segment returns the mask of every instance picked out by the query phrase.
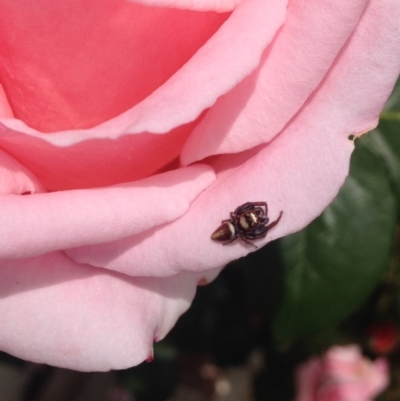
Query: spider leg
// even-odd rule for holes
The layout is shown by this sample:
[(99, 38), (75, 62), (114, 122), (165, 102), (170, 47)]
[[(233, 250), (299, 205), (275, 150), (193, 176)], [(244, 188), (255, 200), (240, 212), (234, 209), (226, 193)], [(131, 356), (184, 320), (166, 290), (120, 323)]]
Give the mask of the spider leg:
[(240, 235), (240, 238), (247, 244), (252, 246), (256, 249), (258, 249), (258, 247), (254, 244), (248, 241), (246, 237), (242, 235)]
[(267, 224), (269, 222), (269, 218), (267, 217), (259, 216), (259, 223), (262, 224)]
[(267, 217), (268, 213), (268, 206), (266, 202), (253, 202), (252, 205), (257, 206), (261, 206), (259, 207), (264, 206), (265, 208), (265, 214)]
[(253, 236), (259, 238), (259, 236), (265, 236), (268, 230), (267, 230), (266, 226), (263, 226), (258, 228), (252, 232), (248, 234), (248, 236), (253, 238)]
[(268, 231), (264, 231), (264, 232), (257, 234), (248, 235), (247, 238), (252, 240), (264, 238), (266, 236), (267, 232)]
[(245, 212), (246, 211), (250, 210), (254, 208), (254, 204), (250, 202), (246, 202), (245, 204), (241, 205), (240, 206), (236, 208), (234, 212), (231, 212), (231, 216), (235, 215), (239, 215)]
[(281, 211), (278, 218), (276, 220), (265, 227), (267, 231), (274, 227), (276, 225), (277, 225), (281, 218), (283, 213), (283, 211)]
[[(253, 211), (257, 212), (258, 216), (260, 217), (267, 216), (268, 214), (268, 207), (266, 202), (248, 202), (240, 206), (235, 210), (234, 214), (239, 215), (246, 212), (247, 211), (253, 210)], [(265, 211), (264, 209), (263, 207), (265, 207)]]
[(267, 209), (267, 203), (265, 202), (249, 202), (247, 203), (255, 206), (265, 206)]
[(278, 224), (279, 221), (283, 213), (284, 212), (281, 212), (277, 220), (273, 222), (269, 225), (264, 225), (257, 228), (257, 229), (250, 233), (246, 233), (246, 237), (249, 239), (253, 240), (263, 238), (267, 235), (267, 232), (277, 224)]

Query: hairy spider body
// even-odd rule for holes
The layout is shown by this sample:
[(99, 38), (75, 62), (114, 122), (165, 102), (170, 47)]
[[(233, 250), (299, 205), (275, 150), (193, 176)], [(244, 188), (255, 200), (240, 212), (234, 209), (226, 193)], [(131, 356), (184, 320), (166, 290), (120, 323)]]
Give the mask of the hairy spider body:
[(260, 238), (264, 238), (269, 230), (279, 223), (283, 212), (281, 211), (278, 218), (269, 224), (268, 211), (268, 206), (266, 202), (246, 202), (246, 203), (236, 208), (235, 211), (230, 213), (231, 218), (227, 220), (223, 220), (221, 225), (215, 230), (211, 236), (211, 239), (223, 242), (223, 246), (240, 238), (247, 244), (251, 245), (257, 248), (257, 246), (250, 242)]

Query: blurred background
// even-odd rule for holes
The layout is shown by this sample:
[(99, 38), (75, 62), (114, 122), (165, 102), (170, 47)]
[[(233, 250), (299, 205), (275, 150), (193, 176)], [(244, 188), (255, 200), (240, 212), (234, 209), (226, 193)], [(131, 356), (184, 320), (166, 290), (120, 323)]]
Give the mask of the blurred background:
[[(313, 382), (314, 387), (306, 398), (301, 398), (299, 372), (311, 358), (324, 358), (326, 350), (338, 345), (356, 344), (362, 353), (363, 362), (358, 367), (373, 373), (377, 361), (385, 361), (390, 382), (384, 390), (364, 400), (400, 401), (400, 252), (400, 87), (398, 83), (383, 113), (378, 128), (360, 138), (348, 137), (357, 146), (351, 161), (350, 174), (338, 196), (322, 215), (300, 232), (269, 244), (260, 250), (230, 264), (213, 283), (199, 289), (192, 306), (181, 318), (166, 339), (155, 345), (155, 360), (127, 370), (104, 373), (83, 373), (25, 362), (0, 353), (0, 401), (268, 401), (327, 401), (317, 390), (328, 382), (349, 382), (343, 375), (334, 379), (326, 372)], [(342, 393), (334, 401), (353, 401)], [(330, 363), (321, 363), (325, 370)]]

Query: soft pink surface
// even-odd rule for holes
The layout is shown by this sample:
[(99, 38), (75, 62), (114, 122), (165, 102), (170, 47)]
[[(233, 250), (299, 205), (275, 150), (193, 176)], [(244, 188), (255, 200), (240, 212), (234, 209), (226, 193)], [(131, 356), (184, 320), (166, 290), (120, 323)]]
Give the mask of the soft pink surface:
[[(269, 232), (265, 239), (258, 241), (259, 245), (302, 228), (321, 213), (329, 201), (333, 199), (347, 174), (349, 158), (354, 146), (348, 138), (350, 134), (364, 132), (376, 125), (379, 113), (397, 75), (400, 64), (400, 25), (391, 15), (394, 0), (376, 0), (371, 2), (357, 30), (318, 89), (275, 140), (254, 150), (235, 155), (220, 156), (208, 162), (217, 169), (217, 181), (194, 201), (188, 213), (172, 223), (132, 237), (99, 246), (83, 247), (66, 252), (76, 260), (135, 275), (167, 276), (183, 270), (200, 271), (210, 268), (222, 267), (231, 260), (243, 256), (253, 249), (239, 241), (226, 247), (209, 240), (210, 235), (218, 226), (220, 221), (229, 217), (229, 212), (246, 201), (267, 201), (270, 207), (270, 218), (274, 220), (282, 209), (284, 213), (278, 226)], [(384, 22), (385, 29), (371, 31), (366, 28)], [(397, 65), (392, 65), (385, 60), (396, 57)], [(397, 9), (400, 14), (400, 3), (396, 5)], [(141, 263), (132, 264), (131, 259)], [(360, 50), (367, 48), (368, 52)]]
[(233, 9), (239, 4), (241, 0), (130, 0), (136, 3), (152, 6), (165, 7), (170, 7), (203, 11), (208, 10), (212, 10), (220, 12), (223, 11), (228, 11)]
[[(192, 122), (222, 94), (227, 92), (257, 67), (263, 51), (284, 21), (286, 9), (286, 0), (245, 0), (215, 34), (180, 70), (181, 65), (229, 15), (210, 13), (197, 13), (179, 10), (146, 8), (136, 5), (128, 7), (123, 0), (104, 0), (105, 9), (96, 6), (97, 2), (90, 0), (85, 11), (92, 19), (99, 18), (99, 12), (108, 15), (94, 33), (87, 21), (68, 23), (66, 15), (83, 13), (81, 2), (68, 2), (71, 11), (65, 15), (64, 3), (44, 3), (42, 12), (28, 13), (21, 23), (21, 29), (15, 33), (15, 22), (10, 18), (13, 28), (4, 31), (6, 49), (18, 46), (18, 53), (6, 52), (0, 65), (0, 75), (16, 117), (20, 117), (24, 120), (0, 120), (0, 135), (4, 149), (27, 166), (51, 190), (94, 187), (139, 179), (155, 172), (178, 156), (193, 126), (184, 124)], [(19, 50), (29, 24), (45, 25), (44, 14), (58, 15), (62, 22), (50, 20), (44, 44), (41, 34), (35, 37)], [(91, 126), (136, 105), (117, 117), (91, 129), (62, 131), (46, 135), (26, 125), (52, 130)], [(9, 1), (5, 11), (17, 13), (20, 7), (18, 2)], [(147, 132), (170, 133), (167, 135), (152, 135)], [(130, 18), (140, 21), (136, 29)], [(104, 34), (108, 39), (106, 48), (102, 42)], [(176, 73), (166, 82), (167, 76), (177, 69)], [(141, 102), (157, 85), (161, 85), (149, 96)], [(46, 69), (37, 72), (43, 63)], [(57, 146), (74, 145), (64, 149)], [(90, 38), (88, 44), (81, 37)], [(82, 85), (88, 88), (81, 93)], [(60, 24), (63, 30), (57, 32)], [(101, 38), (101, 46), (96, 47)]]
[(42, 185), (31, 172), (22, 165), (16, 161), (6, 153), (0, 149), (0, 197), (4, 195), (11, 196), (11, 194), (16, 195), (45, 192)]
[[(347, 174), (350, 155), (355, 145), (347, 137), (373, 128), (400, 70), (400, 4), (397, 0), (313, 1), (287, 0), (197, 1), (159, 0), (166, 8), (149, 7), (125, 0), (49, 1), (0, 0), (0, 80), (4, 91), (0, 91), (0, 185), (0, 259), (0, 349), (23, 358), (81, 370), (104, 370), (134, 365), (151, 355), (153, 337), (162, 338), (190, 303), (197, 283), (209, 282), (226, 263), (254, 249), (238, 241), (226, 247), (210, 240), (211, 233), (230, 212), (245, 201), (267, 201), (272, 221), (283, 211), (282, 220), (258, 245), (300, 229), (318, 215), (335, 196)], [(178, 156), (185, 163), (207, 157), (202, 165), (179, 167)], [(232, 13), (196, 12), (200, 8)]]
[(172, 327), (177, 319), (189, 306), (194, 296), (197, 282), (204, 277), (211, 281), (215, 276), (215, 272), (199, 275), (182, 273), (165, 279), (147, 278), (137, 278), (112, 273), (105, 270), (74, 263), (62, 253), (54, 253), (35, 258), (2, 262), (0, 273), (0, 323), (3, 328), (0, 332), (1, 349), (24, 359), (85, 371), (118, 369), (125, 368), (138, 364), (152, 355), (153, 339), (161, 340)]
[(117, 140), (105, 138), (96, 140), (92, 139), (66, 147), (55, 146), (46, 141), (8, 129), (4, 131), (0, 123), (0, 136), (3, 149), (11, 155), (22, 162), (35, 174), (49, 191), (56, 191), (83, 188), (91, 188), (138, 180), (153, 174), (163, 167), (177, 158), (195, 123), (178, 126), (166, 135), (154, 135), (146, 133), (133, 135), (125, 135)]
[(1, 84), (0, 85), (0, 118), (3, 119), (13, 118), (14, 116), (10, 106), (3, 88)]
[(204, 13), (166, 8), (150, 8), (130, 2), (118, 0), (77, 0), (63, 1), (41, 0), (30, 2), (23, 0), (4, 1), (0, 1), (0, 15), (7, 16), (2, 18), (0, 28), (0, 44), (2, 49), (0, 63), (0, 77), (16, 118), (23, 120), (26, 124), (45, 132), (94, 126), (124, 112), (148, 96), (188, 61), (217, 30), (229, 14)]
[[(231, 91), (220, 98), (196, 128), (183, 149), (181, 159), (183, 163), (187, 164), (211, 155), (238, 152), (268, 142), (282, 130), (288, 122), (300, 109), (324, 78), (348, 39), (356, 27), (367, 4), (365, 0), (344, 1), (333, 4), (331, 0), (317, 0), (301, 1), (295, 0), (290, 2), (285, 24), (274, 40), (273, 46), (265, 52), (257, 71), (244, 80)], [(364, 53), (364, 48), (360, 48), (351, 50)], [(247, 135), (250, 127), (253, 135)], [(354, 76), (350, 74), (349, 81)]]
[(298, 368), (296, 376), (297, 390), (297, 394), (296, 401), (371, 401), (389, 385), (389, 368), (386, 359), (381, 358), (373, 362), (364, 357), (358, 346), (347, 346), (345, 347), (333, 347), (320, 359), (315, 358), (302, 365)]
[(185, 213), (195, 198), (215, 180), (215, 174), (208, 165), (195, 165), (190, 167), (174, 170), (132, 183), (127, 183), (105, 188), (34, 194), (28, 196), (8, 195), (0, 195), (0, 241), (2, 245), (0, 252), (0, 259), (22, 258), (40, 255), (56, 250), (62, 250), (84, 244), (101, 244), (143, 232), (153, 227), (176, 219)]

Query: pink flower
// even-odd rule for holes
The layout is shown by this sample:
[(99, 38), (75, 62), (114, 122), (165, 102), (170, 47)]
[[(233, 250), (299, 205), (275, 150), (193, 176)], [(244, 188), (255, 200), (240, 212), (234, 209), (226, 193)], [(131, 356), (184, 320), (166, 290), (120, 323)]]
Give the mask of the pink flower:
[(389, 370), (387, 360), (383, 358), (373, 361), (369, 360), (362, 355), (358, 346), (353, 345), (351, 346), (339, 346), (331, 348), (322, 358), (316, 358), (309, 361), (299, 367), (296, 375), (297, 389), (297, 396), (296, 401), (371, 401), (389, 385)]
[(193, 300), (197, 284), (211, 281), (226, 263), (254, 249), (239, 240), (226, 247), (209, 239), (212, 232), (236, 207), (248, 201), (267, 201), (271, 222), (283, 211), (282, 219), (265, 238), (257, 241), (258, 246), (302, 228), (317, 216), (335, 196), (347, 175), (350, 155), (355, 146), (348, 136), (372, 129), (400, 71), (400, 2), (396, 0), (159, 0), (67, 0), (5, 0), (0, 3), (0, 83), (0, 172), (0, 349), (21, 358), (79, 370), (105, 370), (129, 367), (151, 357), (153, 340), (162, 339)]

